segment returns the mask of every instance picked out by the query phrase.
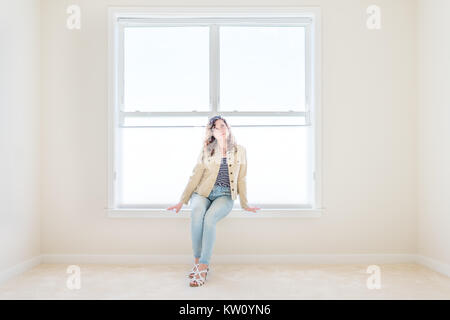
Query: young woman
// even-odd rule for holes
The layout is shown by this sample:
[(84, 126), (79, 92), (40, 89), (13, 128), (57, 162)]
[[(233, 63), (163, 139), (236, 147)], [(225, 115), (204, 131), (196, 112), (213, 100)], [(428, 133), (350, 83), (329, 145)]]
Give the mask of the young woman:
[(236, 144), (235, 139), (226, 120), (220, 116), (215, 116), (209, 119), (206, 129), (206, 135), (202, 149), (197, 159), (197, 163), (193, 170), (191, 176), (178, 204), (166, 209), (171, 210), (175, 209), (178, 214), (183, 204), (187, 205), (190, 199), (191, 215), (191, 224), (192, 246), (194, 254), (194, 266), (188, 276), (192, 279), (189, 286), (194, 287), (203, 285), (206, 280), (209, 262), (215, 240), (216, 228), (216, 223), (227, 216), (232, 210), (234, 201), (239, 193), (240, 205), (244, 210), (254, 212), (260, 208), (248, 206), (246, 194), (246, 178), (247, 166), (246, 151), (243, 146)]

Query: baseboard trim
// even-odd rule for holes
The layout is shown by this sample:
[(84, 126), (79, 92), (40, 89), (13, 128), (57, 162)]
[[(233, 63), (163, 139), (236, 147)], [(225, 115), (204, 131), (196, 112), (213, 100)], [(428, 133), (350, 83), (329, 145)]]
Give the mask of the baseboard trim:
[[(209, 263), (226, 264), (298, 264), (342, 264), (353, 263), (357, 264), (398, 263), (408, 263), (415, 262), (416, 258), (414, 254), (320, 254), (303, 254), (297, 255), (214, 255)], [(189, 264), (193, 262), (193, 255), (76, 255), (44, 254), (42, 257), (42, 263), (58, 263), (75, 264), (79, 263), (96, 264)]]
[(11, 267), (4, 270), (0, 270), (0, 285), (8, 280), (13, 277), (21, 274), (25, 272), (42, 263), (42, 256), (37, 256), (35, 257), (17, 264)]
[(450, 278), (450, 265), (448, 264), (432, 258), (421, 255), (417, 255), (417, 259), (416, 261), (417, 263), (427, 267), (435, 271), (445, 275)]

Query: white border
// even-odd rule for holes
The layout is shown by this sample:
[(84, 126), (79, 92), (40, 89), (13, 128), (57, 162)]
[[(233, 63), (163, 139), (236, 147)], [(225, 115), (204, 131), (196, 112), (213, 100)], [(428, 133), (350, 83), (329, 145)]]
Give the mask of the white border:
[(311, 121), (315, 127), (313, 141), (315, 141), (313, 156), (314, 156), (314, 192), (313, 197), (315, 201), (313, 209), (297, 209), (261, 210), (257, 213), (253, 213), (242, 210), (233, 210), (228, 217), (248, 217), (252, 218), (259, 217), (320, 217), (323, 211), (322, 202), (322, 129), (321, 106), (321, 63), (322, 59), (321, 52), (322, 41), (321, 32), (321, 7), (193, 7), (108, 7), (108, 126), (108, 203), (106, 209), (108, 217), (116, 217), (120, 218), (127, 217), (133, 218), (140, 217), (174, 217), (178, 218), (190, 210), (182, 210), (178, 213), (173, 213), (163, 209), (151, 210), (117, 209), (114, 201), (117, 197), (117, 191), (115, 187), (115, 174), (116, 170), (114, 160), (118, 148), (114, 145), (116, 133), (114, 129), (117, 125), (119, 120), (114, 111), (114, 106), (123, 99), (114, 95), (117, 90), (117, 75), (115, 67), (118, 57), (114, 55), (116, 51), (112, 48), (118, 33), (117, 17), (124, 14), (128, 17), (183, 18), (190, 17), (227, 17), (231, 16), (238, 17), (308, 17), (312, 19), (312, 39), (317, 39), (314, 42), (313, 53), (311, 57), (313, 66), (312, 75), (313, 94), (308, 101), (315, 107), (311, 109)]

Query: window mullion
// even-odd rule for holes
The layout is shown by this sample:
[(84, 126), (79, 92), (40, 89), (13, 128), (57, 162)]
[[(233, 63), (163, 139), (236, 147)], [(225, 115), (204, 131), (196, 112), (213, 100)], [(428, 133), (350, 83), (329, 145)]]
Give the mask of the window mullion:
[(220, 82), (219, 84), (220, 76), (219, 39), (219, 26), (216, 24), (212, 24), (210, 27), (210, 97), (211, 101), (210, 105), (212, 114), (216, 114), (218, 112), (219, 100), (219, 90)]

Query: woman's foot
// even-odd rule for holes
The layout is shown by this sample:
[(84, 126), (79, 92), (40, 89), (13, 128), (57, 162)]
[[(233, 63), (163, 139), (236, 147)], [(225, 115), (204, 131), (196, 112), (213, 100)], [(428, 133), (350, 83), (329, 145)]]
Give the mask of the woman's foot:
[(197, 262), (192, 268), (188, 276), (190, 278), (192, 278), (197, 271), (198, 269), (199, 264)]
[(188, 275), (189, 278), (192, 278), (194, 275), (196, 271), (199, 264), (199, 258), (195, 258), (194, 256), (194, 265), (191, 270), (189, 274)]
[(193, 276), (191, 281), (190, 284), (191, 287), (196, 287), (201, 286), (205, 283), (209, 269), (208, 266), (209, 265), (201, 264), (199, 265), (198, 265), (197, 269)]
[[(189, 278), (193, 278), (194, 275), (198, 269), (199, 264), (195, 264), (191, 270), (188, 276)], [(209, 267), (208, 266), (207, 271), (209, 271)]]

